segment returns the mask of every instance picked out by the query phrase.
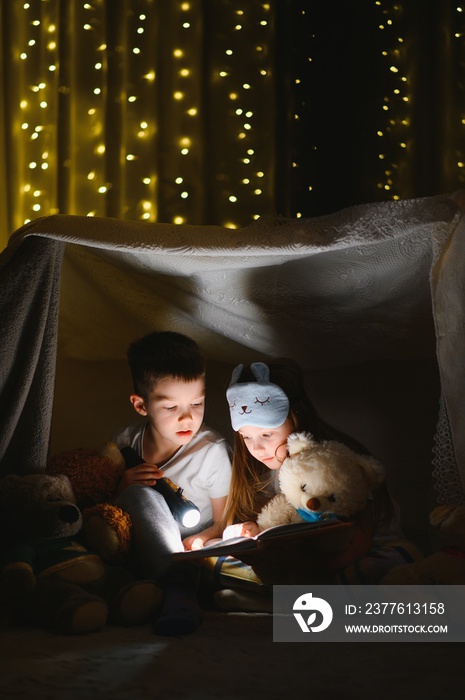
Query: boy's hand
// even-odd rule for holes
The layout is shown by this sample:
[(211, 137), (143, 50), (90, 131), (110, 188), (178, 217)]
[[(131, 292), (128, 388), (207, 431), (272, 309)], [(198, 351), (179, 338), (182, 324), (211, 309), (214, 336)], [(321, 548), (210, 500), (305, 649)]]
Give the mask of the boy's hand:
[(155, 486), (157, 479), (161, 478), (165, 475), (157, 466), (146, 463), (141, 464), (126, 470), (122, 476), (118, 486), (118, 493), (120, 493), (127, 487), (134, 484), (148, 486)]

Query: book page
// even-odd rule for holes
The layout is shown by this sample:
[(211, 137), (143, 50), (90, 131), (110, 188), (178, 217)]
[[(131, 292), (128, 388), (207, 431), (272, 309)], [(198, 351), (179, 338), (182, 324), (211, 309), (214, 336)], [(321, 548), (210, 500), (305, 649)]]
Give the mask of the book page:
[(339, 525), (344, 527), (348, 525), (336, 518), (312, 522), (301, 522), (275, 526), (262, 531), (257, 535), (250, 537), (238, 537), (220, 541), (216, 543), (206, 546), (201, 549), (174, 553), (173, 558), (178, 559), (199, 558), (212, 556), (235, 555), (241, 552), (257, 550), (262, 541), (270, 541), (294, 536), (298, 534), (308, 533), (311, 534), (331, 526)]

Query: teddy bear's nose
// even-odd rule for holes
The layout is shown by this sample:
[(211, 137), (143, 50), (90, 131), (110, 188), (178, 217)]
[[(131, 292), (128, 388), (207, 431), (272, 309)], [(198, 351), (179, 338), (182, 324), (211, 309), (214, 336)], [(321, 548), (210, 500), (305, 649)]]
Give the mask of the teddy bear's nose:
[(79, 518), (79, 511), (77, 507), (71, 504), (65, 505), (61, 507), (59, 512), (60, 518), (63, 522), (70, 523), (70, 524), (76, 522)]
[(306, 502), (306, 506), (309, 510), (314, 511), (315, 511), (319, 510), (320, 506), (320, 502), (318, 498), (315, 497), (310, 499)]

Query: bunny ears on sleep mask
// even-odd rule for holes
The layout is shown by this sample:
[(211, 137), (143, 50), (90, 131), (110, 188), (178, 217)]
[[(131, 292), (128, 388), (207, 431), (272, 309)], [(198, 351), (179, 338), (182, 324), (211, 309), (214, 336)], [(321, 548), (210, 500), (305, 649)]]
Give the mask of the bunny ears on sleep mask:
[(255, 362), (249, 366), (256, 381), (237, 383), (243, 369), (243, 364), (238, 365), (233, 371), (230, 385), (226, 392), (226, 396), (229, 403), (232, 428), (236, 431), (243, 426), (253, 426), (267, 428), (277, 428), (286, 421), (289, 411), (289, 399), (283, 390), (277, 385), (270, 382), (269, 377), (270, 373), (269, 368), (265, 363)]

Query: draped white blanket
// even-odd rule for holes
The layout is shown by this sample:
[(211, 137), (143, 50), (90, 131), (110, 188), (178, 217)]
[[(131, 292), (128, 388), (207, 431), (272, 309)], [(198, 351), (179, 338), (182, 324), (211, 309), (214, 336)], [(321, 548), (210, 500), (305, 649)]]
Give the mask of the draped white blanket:
[(447, 196), (361, 205), (319, 218), (263, 220), (237, 231), (214, 226), (179, 226), (60, 215), (36, 220), (14, 233), (0, 259), (1, 310), (0, 383), (1, 412), (0, 453), (2, 472), (37, 470), (44, 464), (49, 440), (57, 340), (64, 356), (87, 360), (121, 359), (128, 343), (140, 329), (172, 328), (193, 336), (211, 358), (233, 363), (263, 356), (291, 356), (308, 370), (341, 366), (381, 359), (439, 359), (442, 396), (436, 450), (436, 472), (447, 499), (461, 499), (465, 475), (465, 325), (464, 321), (465, 231), (460, 205), (463, 193)]

